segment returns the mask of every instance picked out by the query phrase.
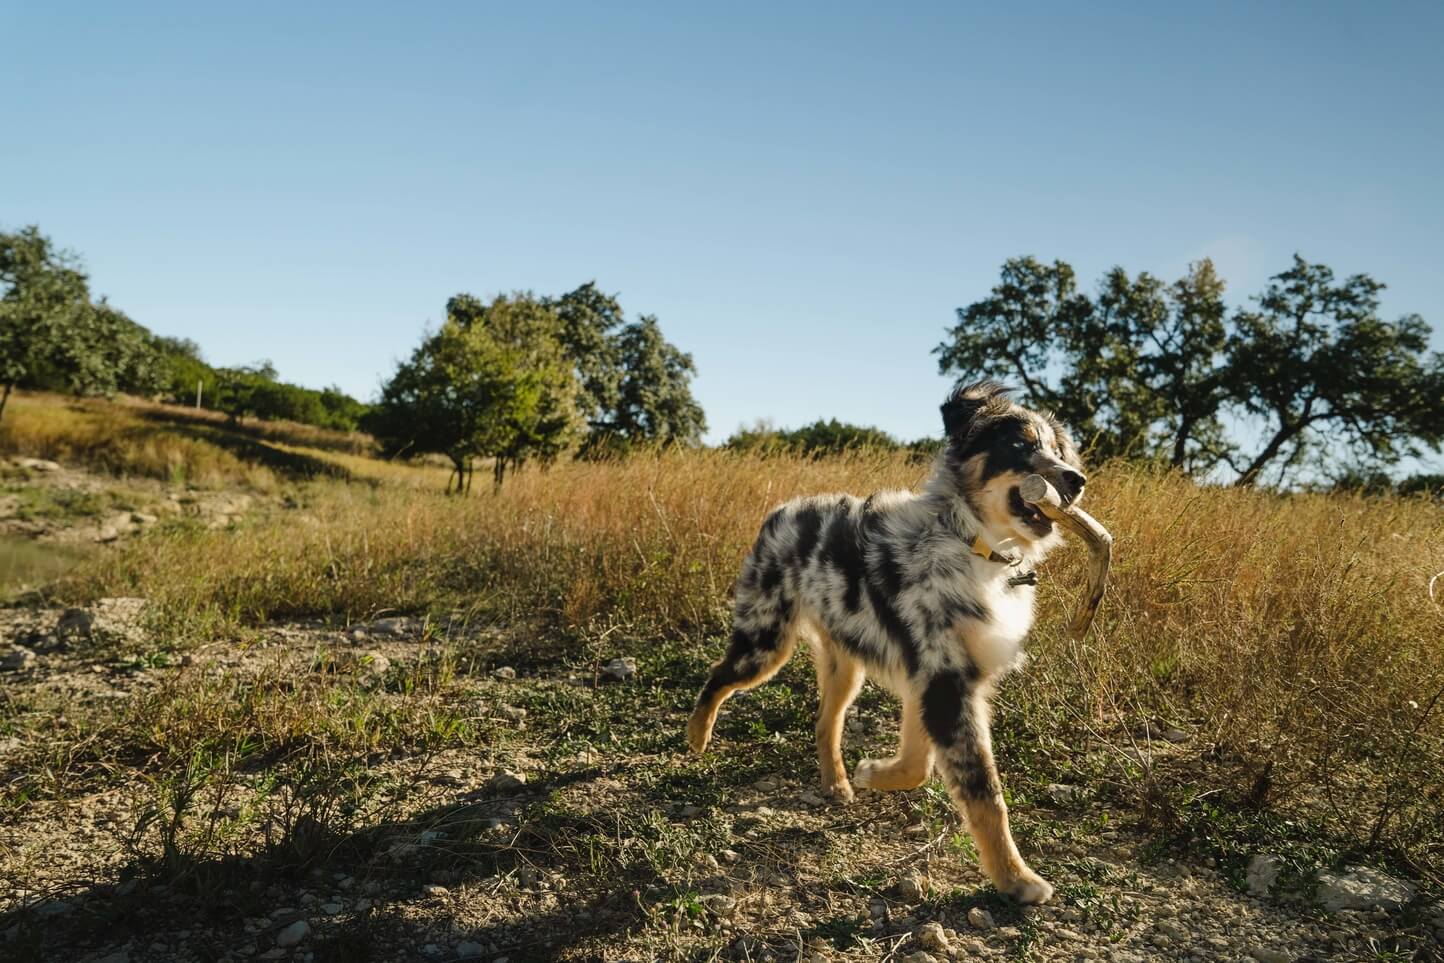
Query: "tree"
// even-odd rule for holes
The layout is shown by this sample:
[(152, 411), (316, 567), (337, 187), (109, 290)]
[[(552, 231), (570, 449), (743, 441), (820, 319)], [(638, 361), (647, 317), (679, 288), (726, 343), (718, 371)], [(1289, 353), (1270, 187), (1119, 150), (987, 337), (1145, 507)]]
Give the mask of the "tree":
[(664, 339), (656, 316), (646, 315), (629, 324), (616, 297), (602, 293), (592, 281), (546, 303), (558, 318), (558, 341), (574, 368), (578, 386), (578, 403), (589, 429), (582, 453), (592, 455), (628, 450), (639, 444), (696, 444), (705, 430), (705, 415), (691, 393), (689, 382), (697, 374), (692, 358)]
[[(1326, 434), (1343, 442), (1341, 454), (1356, 460), (1361, 453), (1385, 465), (1444, 439), (1444, 360), (1427, 357), (1428, 329), (1416, 315), (1388, 323), (1377, 315), (1379, 284), (1363, 274), (1335, 286), (1331, 270), (1296, 258), (1293, 268), (1275, 278), (1252, 310), (1227, 311), (1222, 280), (1207, 259), (1192, 265), (1184, 277), (1169, 285), (1145, 272), (1132, 278), (1120, 267), (1105, 274), (1093, 298), (1077, 292), (1071, 267), (1058, 260), (1048, 266), (1030, 257), (1006, 261), (1000, 281), (989, 296), (957, 311), (958, 323), (936, 349), (940, 370), (966, 380), (989, 377), (1020, 381), (1029, 404), (1053, 409), (1099, 457), (1144, 457), (1200, 475), (1230, 465), (1239, 484), (1254, 484), (1265, 468), (1278, 466), (1280, 482), (1299, 464), (1310, 443)], [(1256, 433), (1262, 438), (1254, 455), (1239, 456), (1245, 439)], [(1225, 420), (1243, 422), (1243, 430), (1230, 435)]]
[(1248, 412), (1264, 420), (1263, 445), (1253, 458), (1237, 468), (1239, 484), (1253, 484), (1269, 465), (1282, 461), (1281, 478), (1300, 461), (1310, 441), (1325, 432), (1347, 454), (1390, 465), (1404, 456), (1421, 454), (1421, 444), (1437, 449), (1444, 438), (1444, 357), (1427, 358), (1430, 330), (1417, 314), (1391, 322), (1378, 317), (1379, 293), (1385, 286), (1362, 273), (1335, 285), (1333, 270), (1295, 256), (1293, 267), (1273, 278), (1254, 309), (1237, 312), (1229, 359), (1233, 398)]
[(31, 384), (39, 377), (57, 368), (62, 349), (78, 332), (91, 310), (87, 282), (75, 255), (58, 250), (34, 225), (13, 233), (0, 233), (0, 417), (15, 386)]
[(581, 427), (576, 377), (558, 338), (559, 319), (549, 306), (528, 295), (497, 298), (488, 305), (465, 293), (449, 300), (446, 320), (438, 331), (428, 336), (384, 386), (381, 400), (366, 424), (393, 453), (441, 453), (454, 464), (447, 490), (469, 491), (474, 458), (492, 457), (494, 486), (501, 486), (508, 468), (518, 467), (528, 458), (552, 459), (576, 440)]

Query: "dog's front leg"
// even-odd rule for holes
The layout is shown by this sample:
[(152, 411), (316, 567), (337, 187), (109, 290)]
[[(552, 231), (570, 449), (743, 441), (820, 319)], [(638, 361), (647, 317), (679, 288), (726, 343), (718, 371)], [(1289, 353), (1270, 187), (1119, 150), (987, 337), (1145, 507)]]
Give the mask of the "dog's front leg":
[(965, 817), (979, 853), (981, 867), (999, 890), (1026, 904), (1047, 902), (1054, 888), (1029, 868), (1018, 851), (1010, 833), (1007, 809), (991, 749), (987, 701), (975, 672), (966, 668), (946, 667), (920, 678), (920, 696), (924, 726), (936, 747), (936, 764), (956, 804)]

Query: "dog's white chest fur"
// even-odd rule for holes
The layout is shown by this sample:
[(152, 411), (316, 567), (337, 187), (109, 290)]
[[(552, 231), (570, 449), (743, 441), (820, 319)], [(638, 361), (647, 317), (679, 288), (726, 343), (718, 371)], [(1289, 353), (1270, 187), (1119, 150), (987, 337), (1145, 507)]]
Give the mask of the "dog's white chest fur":
[(1022, 644), (1033, 623), (1035, 592), (1031, 586), (1009, 587), (1006, 577), (992, 578), (982, 586), (988, 619), (967, 625), (965, 642), (971, 656), (981, 673), (986, 676), (998, 674), (1018, 666), (1023, 660)]

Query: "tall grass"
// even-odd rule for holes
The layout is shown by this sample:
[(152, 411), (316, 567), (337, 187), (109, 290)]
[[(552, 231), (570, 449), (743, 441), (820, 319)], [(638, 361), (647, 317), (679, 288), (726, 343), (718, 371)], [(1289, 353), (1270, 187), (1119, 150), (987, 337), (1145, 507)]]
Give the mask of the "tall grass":
[(137, 476), (206, 487), (242, 484), (255, 490), (269, 491), (278, 487), (276, 473), (251, 459), (242, 458), (200, 434), (188, 435), (163, 424), (146, 421), (135, 408), (96, 401), (63, 400), (54, 396), (25, 394), (12, 397), (0, 422), (0, 455), (21, 455), (46, 459), (117, 476)]
[[(1444, 512), (1422, 500), (1203, 488), (1176, 474), (1116, 463), (1092, 471), (1088, 506), (1118, 540), (1110, 594), (1087, 642), (1070, 643), (1063, 630), (1083, 583), (1082, 548), (1071, 544), (1042, 571), (1039, 621), (1029, 645), (1035, 662), (1003, 695), (1079, 729), (1130, 739), (1141, 723), (1179, 723), (1193, 733), (1187, 767), (1160, 791), (1179, 807), (1212, 795), (1305, 813), (1364, 843), (1392, 840), (1425, 863), (1444, 858), (1444, 611), (1427, 597), (1428, 579), (1444, 568)], [(306, 614), (358, 620), (383, 611), (479, 606), (503, 620), (543, 622), (564, 633), (582, 634), (597, 620), (626, 622), (638, 634), (700, 637), (725, 631), (729, 584), (768, 507), (797, 493), (907, 486), (919, 481), (926, 468), (895, 454), (859, 453), (828, 460), (689, 452), (522, 470), (498, 494), (462, 499), (408, 487), (317, 484), (301, 508), (224, 537), (186, 532), (140, 541), (88, 571), (68, 590), (78, 598), (132, 593), (154, 599), (179, 634)], [(1130, 766), (1148, 768), (1153, 755), (1134, 752)]]

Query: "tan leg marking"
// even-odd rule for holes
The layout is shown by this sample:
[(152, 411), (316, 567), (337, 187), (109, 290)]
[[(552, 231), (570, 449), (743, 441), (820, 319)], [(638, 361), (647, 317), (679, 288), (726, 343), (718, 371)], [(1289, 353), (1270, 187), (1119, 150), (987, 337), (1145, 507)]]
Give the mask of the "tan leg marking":
[(864, 674), (861, 665), (829, 640), (823, 640), (815, 648), (814, 655), (819, 683), (820, 705), (816, 730), (817, 750), (824, 793), (844, 802), (850, 801), (855, 797), (848, 780), (841, 752), (841, 744), (846, 710), (855, 698), (864, 680)]
[(867, 759), (860, 761), (855, 774), (855, 781), (858, 786), (881, 791), (909, 790), (923, 785), (931, 775), (935, 748), (923, 725), (920, 702), (914, 695), (903, 700), (899, 747), (896, 754), (889, 760)]
[[(1045, 903), (1053, 894), (1053, 886), (1028, 867), (1018, 850), (1010, 832), (1007, 806), (1001, 794), (985, 799), (967, 799), (955, 787), (954, 800), (966, 818), (969, 830), (978, 850), (981, 868), (1000, 891), (1025, 904)], [(1001, 785), (991, 747), (990, 712), (986, 687), (974, 695), (974, 717), (977, 722), (978, 737), (975, 746), (978, 762), (988, 772), (988, 784), (995, 786)]]

